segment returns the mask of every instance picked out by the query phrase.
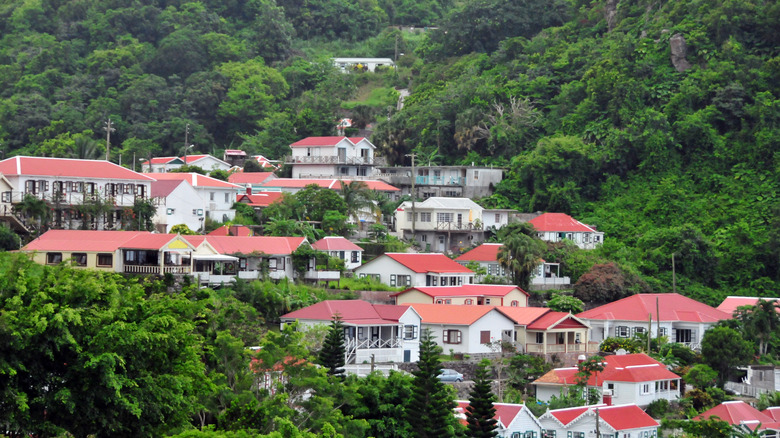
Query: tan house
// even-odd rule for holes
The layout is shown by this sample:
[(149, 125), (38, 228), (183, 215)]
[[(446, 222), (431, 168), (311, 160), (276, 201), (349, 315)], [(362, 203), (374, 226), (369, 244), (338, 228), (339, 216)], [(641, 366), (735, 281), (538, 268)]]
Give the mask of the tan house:
[(443, 304), (466, 305), (507, 306), (514, 307), (527, 307), (529, 294), (518, 286), (508, 285), (465, 284), (460, 286), (414, 287), (392, 295), (395, 299), (397, 304)]
[(569, 313), (563, 312), (555, 312), (548, 308), (528, 307), (503, 307), (499, 309), (515, 323), (514, 341), (518, 351), (526, 353), (535, 353), (543, 355), (594, 352), (598, 350), (598, 343), (588, 343), (590, 327), (586, 322)]

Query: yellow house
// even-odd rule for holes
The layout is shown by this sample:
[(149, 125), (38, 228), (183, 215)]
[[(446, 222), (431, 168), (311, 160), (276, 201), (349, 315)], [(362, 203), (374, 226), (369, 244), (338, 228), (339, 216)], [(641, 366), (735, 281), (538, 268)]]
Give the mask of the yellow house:
[(466, 284), (459, 286), (422, 287), (413, 287), (392, 295), (395, 299), (396, 304), (438, 304), (471, 305), (502, 306), (513, 307), (527, 307), (529, 294), (518, 286), (510, 285)]
[(502, 307), (499, 310), (515, 322), (514, 342), (519, 351), (526, 353), (536, 353), (545, 355), (565, 353), (584, 353), (597, 351), (599, 343), (589, 343), (590, 327), (588, 323), (578, 318), (570, 313), (553, 311), (548, 308), (527, 307), (521, 308)]
[(57, 265), (63, 262), (69, 262), (75, 267), (115, 272), (146, 274), (161, 274), (165, 273), (186, 274), (192, 272), (192, 254), (194, 247), (180, 236), (176, 234), (154, 234), (144, 231), (104, 231), (82, 230), (50, 230), (22, 248), (20, 252), (30, 253), (34, 261), (41, 264)]

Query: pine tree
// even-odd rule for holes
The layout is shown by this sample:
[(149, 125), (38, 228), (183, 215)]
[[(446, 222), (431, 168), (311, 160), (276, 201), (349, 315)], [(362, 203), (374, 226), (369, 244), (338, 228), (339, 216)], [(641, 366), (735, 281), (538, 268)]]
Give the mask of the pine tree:
[(420, 347), (420, 357), (417, 363), (419, 369), (414, 372), (414, 390), (411, 403), (408, 410), (415, 437), (422, 438), (442, 438), (458, 436), (458, 426), (454, 412), (456, 405), (449, 389), (438, 377), (442, 370), (439, 356), (442, 350), (434, 341), (428, 329), (422, 331)]
[(468, 424), (467, 436), (474, 438), (492, 438), (496, 436), (495, 428), (496, 430), (497, 421), (495, 418), (496, 410), (494, 406), (495, 397), (491, 390), (491, 382), (489, 375), (488, 367), (490, 362), (484, 359), (479, 365), (476, 371), (475, 379), (475, 383), (470, 393), (469, 404), (466, 410), (466, 416)]
[(323, 347), (319, 355), (319, 360), (322, 365), (328, 368), (328, 374), (339, 377), (344, 377), (345, 354), (344, 335), (344, 329), (340, 315), (336, 314), (333, 317), (329, 331), (324, 341)]

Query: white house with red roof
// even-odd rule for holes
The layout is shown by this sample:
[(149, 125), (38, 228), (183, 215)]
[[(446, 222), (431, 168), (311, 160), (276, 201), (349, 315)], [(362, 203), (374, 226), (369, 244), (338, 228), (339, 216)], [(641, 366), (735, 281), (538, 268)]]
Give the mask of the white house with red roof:
[(754, 430), (764, 431), (761, 436), (768, 437), (777, 437), (780, 430), (780, 407), (769, 408), (764, 411), (760, 411), (748, 404), (742, 400), (737, 400), (733, 401), (726, 401), (706, 411), (692, 419), (694, 421), (704, 420), (717, 417), (719, 419), (733, 426), (742, 426)]
[(340, 236), (327, 236), (312, 244), (313, 249), (327, 253), (330, 257), (336, 257), (344, 261), (346, 269), (353, 270), (362, 265), (362, 256), (364, 249), (345, 238)]
[(189, 166), (196, 166), (208, 172), (215, 170), (223, 170), (228, 171), (232, 166), (226, 162), (208, 154), (195, 154), (181, 157), (155, 157), (141, 163), (141, 168), (144, 173), (166, 173), (179, 168), (186, 164)]
[(164, 233), (169, 232), (174, 225), (183, 224), (192, 230), (199, 231), (203, 229), (204, 220), (207, 209), (206, 202), (201, 199), (197, 191), (185, 180), (172, 179), (155, 181), (151, 183), (151, 199), (156, 208), (156, 213), (153, 219), (156, 231)]
[[(464, 265), (464, 266), (471, 262), (479, 263), (480, 267), (485, 268), (487, 276), (502, 278), (508, 281), (509, 277), (506, 272), (504, 267), (498, 261), (498, 254), (503, 245), (500, 243), (484, 243), (455, 258), (455, 261)], [(533, 273), (530, 284), (533, 286), (554, 287), (565, 287), (571, 284), (570, 278), (560, 275), (560, 263), (549, 263), (540, 258), (540, 263)], [(477, 281), (483, 280), (478, 277)]]
[(133, 207), (137, 198), (145, 200), (149, 197), (151, 184), (155, 179), (107, 161), (75, 159), (17, 156), (0, 161), (0, 172), (14, 189), (1, 193), (4, 203), (14, 205), (20, 204), (27, 194), (47, 202), (52, 210), (51, 224), (52, 228), (76, 229), (81, 228), (83, 216), (79, 215), (75, 208), (84, 204), (100, 201), (107, 205), (112, 206), (111, 210), (98, 217), (89, 218), (88, 227), (92, 229), (120, 229), (127, 218), (123, 214), (125, 208)]
[(396, 304), (412, 304), (416, 303), (431, 304), (476, 305), (521, 307), (527, 307), (529, 294), (518, 286), (510, 285), (465, 284), (458, 286), (437, 286), (425, 287), (421, 286), (413, 287), (391, 295), (395, 300)]
[[(664, 364), (643, 353), (623, 354), (606, 356), (603, 364), (604, 370), (591, 375), (587, 382), (587, 387), (597, 389), (602, 395), (605, 401), (611, 400), (614, 404), (635, 404), (643, 408), (656, 400), (663, 399), (675, 402), (680, 396), (680, 377), (668, 370)], [(562, 391), (566, 391), (578, 382), (578, 367), (566, 367), (553, 369), (532, 383), (536, 389), (536, 399), (547, 403), (553, 396), (558, 397)]]
[(570, 216), (563, 213), (544, 213), (528, 221), (535, 227), (540, 239), (550, 242), (555, 242), (567, 240), (572, 242), (582, 249), (593, 249), (602, 243), (604, 238), (603, 233), (598, 231), (593, 227), (580, 222)]
[(291, 155), (285, 158), (285, 163), (292, 166), (292, 178), (299, 178), (366, 177), (374, 174), (374, 167), (378, 164), (375, 155), (375, 147), (367, 138), (361, 137), (352, 138), (336, 136), (327, 136), (325, 137), (307, 137), (290, 145)]
[(206, 205), (205, 217), (220, 222), (225, 222), (235, 218), (235, 210), (231, 209), (236, 200), (237, 194), (243, 190), (240, 186), (227, 182), (196, 173), (167, 173), (150, 173), (146, 175), (159, 181), (168, 181), (172, 180), (187, 181), (195, 190), (200, 198)]
[(284, 315), (280, 318), (282, 325), (295, 321), (304, 327), (330, 324), (334, 316), (338, 315), (345, 327), (345, 364), (359, 364), (372, 361), (372, 357), (377, 362), (416, 362), (419, 358), (419, 339), (421, 331), (421, 319), (419, 314), (409, 306), (371, 304), (361, 300), (327, 300)]
[(176, 234), (155, 234), (144, 231), (104, 231), (82, 230), (50, 230), (20, 249), (21, 252), (33, 253), (33, 260), (40, 264), (57, 265), (64, 261), (69, 262), (75, 267), (86, 268), (132, 274), (189, 274), (192, 270), (192, 255), (195, 250), (194, 246)]
[[(542, 428), (541, 424), (531, 411), (523, 404), (497, 403), (492, 403), (496, 411), (494, 418), (497, 420), (496, 429), (497, 437), (504, 438), (514, 438), (537, 437), (541, 436)], [(457, 406), (455, 409), (455, 414), (465, 425), (466, 417), (466, 411), (470, 404), (469, 400), (456, 400)]]
[(588, 324), (570, 313), (553, 311), (549, 308), (527, 307), (502, 307), (499, 309), (515, 323), (515, 329), (513, 340), (518, 351), (525, 353), (543, 354), (546, 359), (550, 359), (555, 354), (559, 360), (566, 361), (568, 353), (581, 353), (596, 352), (599, 344), (588, 342), (590, 328)]
[(705, 331), (722, 320), (732, 319), (732, 315), (677, 293), (655, 293), (651, 294), (638, 294), (579, 313), (578, 317), (588, 322), (592, 328), (591, 341), (600, 342), (608, 337), (629, 338), (638, 333), (646, 333), (648, 326), (648, 318), (652, 318), (651, 331), (652, 337), (667, 336), (670, 342), (681, 343), (693, 349), (699, 349)]
[(493, 353), (501, 351), (501, 341), (511, 342), (515, 323), (496, 307), (490, 306), (450, 306), (434, 304), (410, 304), (413, 309), (421, 316), (423, 329), (428, 329), (433, 336), (435, 341), (445, 352), (451, 350), (456, 353), (472, 354), (487, 353)]
[(245, 236), (220, 236), (214, 235), (198, 236), (184, 236), (196, 249), (205, 244), (211, 247), (216, 254), (227, 257), (214, 257), (210, 255), (195, 256), (194, 273), (202, 283), (215, 284), (232, 282), (235, 277), (243, 279), (261, 279), (266, 276), (271, 279), (278, 280), (285, 278), (292, 280), (296, 277), (292, 261), (292, 253), (307, 240), (303, 237)]
[(551, 410), (540, 416), (538, 420), (543, 430), (541, 437), (546, 438), (587, 438), (596, 436), (594, 431), (598, 430), (602, 437), (643, 438), (657, 437), (660, 424), (635, 404), (612, 405), (602, 404)]
[(141, 163), (141, 171), (145, 173), (162, 173), (177, 169), (184, 165), (183, 159), (178, 157), (173, 156), (171, 157), (154, 157)]
[(393, 287), (439, 286), (443, 285), (454, 286), (473, 283), (474, 273), (446, 256), (438, 253), (386, 253), (362, 265), (354, 270), (356, 276), (360, 278), (369, 277)]

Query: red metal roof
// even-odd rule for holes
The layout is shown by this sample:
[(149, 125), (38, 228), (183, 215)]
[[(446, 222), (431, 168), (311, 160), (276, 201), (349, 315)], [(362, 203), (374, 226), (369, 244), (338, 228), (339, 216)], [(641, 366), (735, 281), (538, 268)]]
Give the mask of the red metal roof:
[(498, 253), (503, 244), (495, 243), (484, 243), (461, 255), (454, 260), (459, 261), (473, 261), (494, 262), (498, 260)]
[(334, 146), (343, 141), (347, 137), (331, 136), (324, 136), (322, 137), (308, 137), (298, 141), (290, 145), (292, 147), (298, 147), (321, 146)]
[[(500, 422), (504, 428), (508, 427), (514, 420), (525, 408), (525, 404), (496, 403), (493, 403), (496, 412), (493, 418)], [(459, 400), (457, 401), (458, 408), (462, 409), (462, 410), (465, 415), (466, 410), (470, 404), (470, 401)]]
[(497, 308), (490, 306), (457, 306), (437, 304), (421, 304), (415, 303), (409, 305), (420, 315), (424, 323), (435, 324), (468, 325), (472, 324), (486, 315)]
[(343, 237), (339, 236), (328, 236), (313, 243), (311, 248), (322, 251), (363, 251), (363, 248), (362, 248)]
[(82, 230), (50, 230), (23, 247), (20, 251), (53, 251), (76, 252), (114, 252), (126, 242), (140, 235), (151, 234), (144, 231), (104, 231)]
[(594, 229), (580, 222), (568, 215), (563, 213), (545, 213), (529, 221), (534, 226), (537, 231), (548, 232), (595, 232)]
[(719, 405), (712, 408), (693, 418), (693, 420), (701, 420), (716, 416), (722, 420), (732, 425), (737, 425), (747, 421), (758, 421), (763, 424), (775, 422), (773, 418), (756, 409), (743, 401), (730, 401), (724, 402)]
[[(716, 308), (719, 310), (732, 315), (737, 308), (743, 306), (755, 306), (759, 300), (770, 301), (780, 301), (780, 298), (749, 297), (729, 296)], [(775, 311), (780, 312), (780, 307), (777, 307)]]
[(226, 149), (225, 152), (225, 154), (230, 155), (241, 156), (245, 156), (247, 155), (245, 151), (241, 150)]
[(310, 306), (285, 314), (281, 318), (287, 320), (297, 319), (321, 321), (330, 321), (337, 313), (345, 323), (357, 325), (393, 325), (398, 323), (398, 319), (410, 306), (399, 306), (381, 305), (381, 310), (377, 311), (376, 305), (360, 300), (325, 300)]
[(532, 323), (545, 314), (551, 312), (550, 308), (532, 307), (513, 307), (503, 306), (498, 309), (516, 323), (514, 324), (526, 326)]
[(7, 175), (47, 176), (56, 177), (76, 177), (96, 179), (129, 180), (148, 182), (155, 179), (113, 163), (102, 160), (94, 160), (17, 156), (0, 161), (0, 173)]
[[(326, 179), (305, 179), (283, 178), (275, 178), (261, 184), (265, 187), (284, 188), (303, 188), (308, 185), (314, 184), (324, 188), (340, 190), (343, 184), (349, 184), (352, 180)], [(359, 180), (365, 183), (368, 189), (378, 191), (387, 191), (392, 192), (401, 190), (383, 181), (375, 180)]]
[(253, 236), (253, 231), (249, 227), (241, 225), (224, 225), (207, 234), (210, 236), (235, 236), (244, 237)]
[(659, 426), (659, 423), (634, 404), (609, 406), (605, 405), (598, 405), (579, 407), (552, 410), (548, 412), (563, 424), (566, 425), (586, 414), (591, 415), (595, 415), (595, 410), (598, 409), (599, 416), (602, 420), (613, 428), (618, 431)]
[(710, 322), (732, 319), (732, 315), (687, 297), (674, 293), (655, 293), (653, 294), (638, 294), (579, 313), (578, 317), (583, 319), (598, 320), (647, 321), (649, 313), (655, 322), (658, 318), (656, 311), (656, 298), (660, 312), (660, 321)]
[[(256, 236), (249, 237), (241, 236), (207, 236), (206, 240), (218, 253), (227, 255), (234, 254), (249, 254), (254, 253), (272, 255), (289, 255), (299, 247), (305, 239), (304, 237), (290, 237)], [(196, 236), (183, 236), (194, 244), (198, 240), (189, 240), (190, 237), (198, 237)]]
[(556, 312), (550, 311), (539, 318), (529, 325), (527, 327), (528, 330), (546, 330), (554, 328), (577, 328), (586, 327), (586, 326), (565, 312)]
[(178, 234), (154, 234), (148, 233), (146, 234), (142, 234), (135, 237), (120, 245), (120, 248), (129, 249), (159, 250), (177, 238)]
[(197, 154), (195, 155), (188, 155), (185, 157), (181, 157), (182, 161), (185, 161), (186, 164), (190, 164), (194, 162), (209, 156), (208, 154)]
[(150, 196), (153, 198), (162, 198), (166, 197), (175, 190), (178, 186), (185, 182), (178, 180), (165, 180), (163, 181), (153, 181), (151, 184)]
[(761, 412), (764, 414), (770, 417), (776, 422), (780, 422), (780, 407), (770, 407)]
[(284, 192), (260, 192), (252, 195), (244, 194), (237, 197), (237, 202), (241, 202), (250, 201), (245, 204), (255, 207), (266, 207), (277, 201), (282, 198)]
[[(170, 162), (177, 160), (181, 160), (177, 157), (156, 157), (151, 159), (151, 165), (152, 164), (165, 164), (172, 163)], [(147, 160), (142, 163), (144, 165), (148, 165), (150, 164), (150, 160)]]
[(410, 291), (415, 290), (432, 297), (478, 296), (482, 297), (487, 296), (491, 297), (496, 296), (503, 297), (513, 291), (518, 290), (527, 296), (531, 295), (518, 286), (510, 285), (471, 284), (465, 284), (458, 286), (415, 287), (390, 295), (393, 296), (398, 296)]
[[(670, 371), (661, 363), (643, 353), (616, 355), (605, 356), (604, 371), (591, 375), (588, 381), (588, 386), (597, 386), (606, 381), (632, 382), (633, 383), (663, 380), (677, 380), (681, 378)], [(573, 367), (554, 369), (541, 377), (534, 383), (568, 385), (575, 383), (577, 368)]]
[(367, 139), (364, 137), (349, 137), (348, 139), (354, 144), (356, 144), (360, 142), (361, 141)]
[(441, 253), (386, 253), (385, 255), (406, 267), (417, 273), (472, 273), (474, 272), (459, 264)]
[(229, 175), (228, 180), (230, 183), (237, 184), (261, 184), (270, 178), (274, 177), (274, 172), (236, 172)]
[(240, 186), (224, 181), (196, 173), (165, 172), (167, 173), (145, 173), (146, 176), (159, 180), (173, 180), (186, 181), (194, 187), (209, 187), (220, 188), (243, 189)]

